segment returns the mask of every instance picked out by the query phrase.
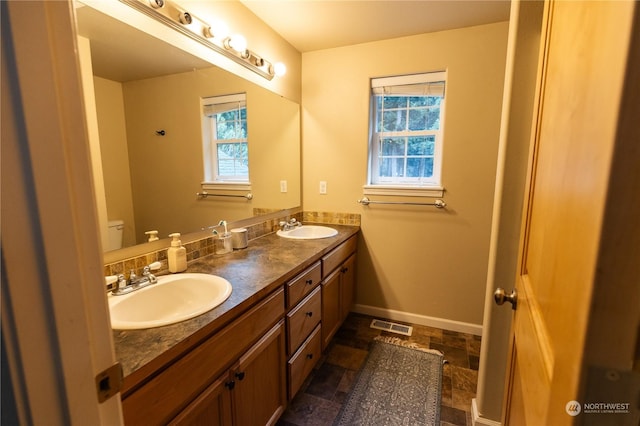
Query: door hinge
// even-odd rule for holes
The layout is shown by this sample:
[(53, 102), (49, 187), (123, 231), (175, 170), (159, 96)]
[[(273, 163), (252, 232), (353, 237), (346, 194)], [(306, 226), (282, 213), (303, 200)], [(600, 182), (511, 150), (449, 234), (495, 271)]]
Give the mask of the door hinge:
[(123, 373), (121, 363), (116, 363), (98, 374), (95, 379), (98, 402), (102, 403), (110, 398), (120, 392), (123, 382)]

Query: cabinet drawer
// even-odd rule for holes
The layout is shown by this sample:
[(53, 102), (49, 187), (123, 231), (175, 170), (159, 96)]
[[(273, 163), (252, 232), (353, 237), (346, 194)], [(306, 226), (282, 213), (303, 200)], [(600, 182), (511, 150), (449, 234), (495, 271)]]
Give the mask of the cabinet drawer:
[(234, 361), (244, 351), (276, 323), (284, 315), (284, 291), (280, 289), (226, 327), (178, 360), (123, 401), (123, 408), (125, 424), (164, 424), (180, 411), (216, 379), (218, 375)]
[(288, 363), (289, 385), (289, 401), (293, 398), (300, 388), (304, 381), (320, 358), (321, 354), (321, 325), (317, 325), (313, 332), (296, 353), (291, 358)]
[(310, 267), (288, 283), (286, 287), (287, 295), (287, 309), (288, 309), (294, 306), (315, 288), (321, 282), (321, 264), (319, 260), (318, 262)]
[(297, 349), (321, 320), (321, 296), (320, 287), (318, 287), (310, 294), (293, 310), (287, 316), (288, 342), (288, 354), (294, 353)]
[(356, 251), (357, 243), (357, 235), (352, 237), (329, 253), (322, 258), (322, 278), (326, 277), (349, 257), (352, 253)]

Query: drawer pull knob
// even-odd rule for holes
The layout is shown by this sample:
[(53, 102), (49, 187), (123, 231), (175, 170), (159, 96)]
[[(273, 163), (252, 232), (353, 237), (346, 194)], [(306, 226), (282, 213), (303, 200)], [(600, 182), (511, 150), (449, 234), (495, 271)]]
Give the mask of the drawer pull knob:
[(341, 269), (341, 272), (344, 273), (348, 272), (349, 268), (347, 267), (345, 267)]
[(235, 386), (235, 381), (231, 380), (233, 381), (226, 382), (225, 385), (229, 390), (233, 390)]
[(307, 285), (311, 285), (313, 284), (313, 280), (312, 279), (308, 279), (307, 281), (306, 279), (306, 283)]
[(237, 377), (240, 381), (244, 379), (245, 375), (245, 372), (237, 372), (236, 374), (235, 372), (235, 377)]
[(313, 359), (313, 354), (308, 354), (306, 355), (307, 359), (311, 359), (309, 360)]
[(308, 317), (312, 317), (313, 313), (312, 311), (308, 312), (306, 314)]

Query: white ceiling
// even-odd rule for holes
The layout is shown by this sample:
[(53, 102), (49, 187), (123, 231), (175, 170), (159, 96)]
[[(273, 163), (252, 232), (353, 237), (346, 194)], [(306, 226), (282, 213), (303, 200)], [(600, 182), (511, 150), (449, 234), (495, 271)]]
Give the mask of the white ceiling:
[(347, 0), (239, 0), (249, 9), (301, 52), (305, 52), (425, 33), (505, 21), (509, 19), (510, 2), (506, 0), (487, 1), (483, 0), (361, 0), (357, 1)]

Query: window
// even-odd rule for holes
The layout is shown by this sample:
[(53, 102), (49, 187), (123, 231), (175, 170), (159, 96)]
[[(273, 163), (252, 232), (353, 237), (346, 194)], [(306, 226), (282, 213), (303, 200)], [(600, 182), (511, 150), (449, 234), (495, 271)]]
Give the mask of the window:
[(203, 149), (204, 157), (205, 183), (249, 183), (249, 173), (246, 98), (245, 94), (231, 95), (203, 98), (202, 102), (203, 122)]
[(434, 189), (441, 190), (441, 166), (445, 97), (446, 72), (429, 73), (371, 79), (371, 116), (369, 180), (367, 188), (387, 187), (391, 188)]

